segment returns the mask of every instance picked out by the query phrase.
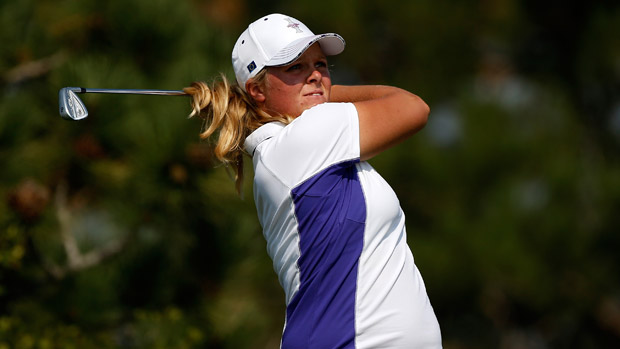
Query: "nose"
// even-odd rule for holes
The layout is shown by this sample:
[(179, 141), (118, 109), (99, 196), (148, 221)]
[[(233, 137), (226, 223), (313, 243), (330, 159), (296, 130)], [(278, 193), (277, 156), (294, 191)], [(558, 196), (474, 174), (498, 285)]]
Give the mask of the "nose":
[(320, 81), (322, 77), (322, 74), (317, 68), (313, 69), (308, 77), (307, 81), (308, 83), (312, 83)]

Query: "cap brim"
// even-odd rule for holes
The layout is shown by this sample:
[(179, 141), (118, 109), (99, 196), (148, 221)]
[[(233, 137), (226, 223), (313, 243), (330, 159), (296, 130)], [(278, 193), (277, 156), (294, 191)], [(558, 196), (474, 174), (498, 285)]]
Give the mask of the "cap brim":
[(330, 56), (340, 54), (345, 49), (345, 41), (340, 35), (333, 33), (326, 33), (328, 34), (323, 34), (305, 37), (297, 40), (293, 42), (281, 50), (270, 60), (265, 63), (266, 66), (280, 66), (288, 64), (294, 61), (298, 58), (312, 45), (317, 42), (319, 43), (324, 54)]

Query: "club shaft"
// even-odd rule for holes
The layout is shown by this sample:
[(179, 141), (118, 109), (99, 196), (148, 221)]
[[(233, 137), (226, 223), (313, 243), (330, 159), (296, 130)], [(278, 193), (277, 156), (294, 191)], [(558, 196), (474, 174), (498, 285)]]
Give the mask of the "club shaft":
[(76, 93), (96, 93), (119, 94), (127, 94), (150, 95), (157, 95), (180, 96), (187, 95), (184, 91), (178, 90), (161, 90), (139, 89), (102, 89), (86, 88), (80, 87), (75, 89), (71, 89)]

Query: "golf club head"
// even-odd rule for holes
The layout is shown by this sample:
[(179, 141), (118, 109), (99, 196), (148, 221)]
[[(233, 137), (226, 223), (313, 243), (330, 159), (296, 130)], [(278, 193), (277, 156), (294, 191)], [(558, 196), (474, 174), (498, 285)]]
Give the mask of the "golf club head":
[(80, 120), (85, 118), (88, 116), (88, 112), (85, 106), (75, 92), (80, 92), (82, 88), (76, 87), (66, 87), (59, 90), (59, 109), (61, 117), (65, 119), (74, 120)]

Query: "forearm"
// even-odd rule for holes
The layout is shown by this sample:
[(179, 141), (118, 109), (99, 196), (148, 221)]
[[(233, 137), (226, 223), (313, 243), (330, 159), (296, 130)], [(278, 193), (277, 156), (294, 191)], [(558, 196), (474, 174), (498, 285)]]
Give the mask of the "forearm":
[(398, 116), (420, 118), (424, 119), (424, 124), (430, 111), (428, 105), (418, 96), (403, 89), (395, 87), (383, 85), (357, 85), (353, 86), (335, 85), (331, 89), (330, 102), (346, 102), (355, 103), (356, 107), (359, 109), (369, 105), (374, 106), (374, 115), (389, 115), (390, 119)]
[(382, 98), (398, 93), (407, 94), (411, 93), (396, 87), (381, 85), (358, 85), (354, 86), (334, 85), (331, 90), (330, 101), (333, 102), (359, 102)]

